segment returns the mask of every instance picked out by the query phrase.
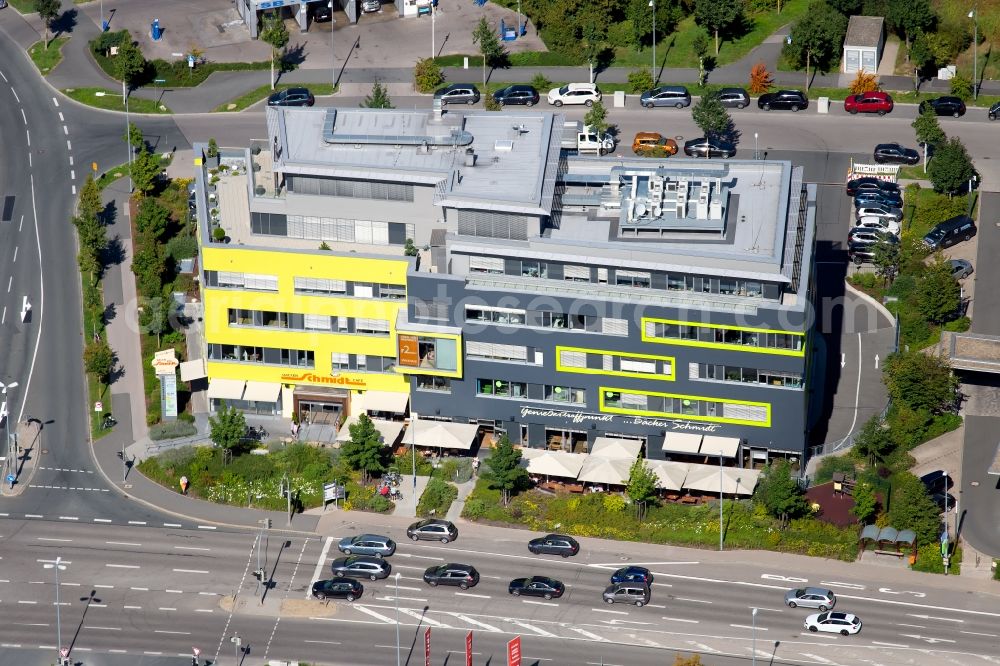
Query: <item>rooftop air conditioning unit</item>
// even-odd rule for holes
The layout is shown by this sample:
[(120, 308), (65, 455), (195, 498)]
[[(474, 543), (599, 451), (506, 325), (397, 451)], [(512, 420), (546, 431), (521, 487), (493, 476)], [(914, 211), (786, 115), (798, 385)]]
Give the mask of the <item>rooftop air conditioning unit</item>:
[(497, 152), (512, 152), (514, 144), (512, 140), (496, 140), (494, 146), (494, 150)]

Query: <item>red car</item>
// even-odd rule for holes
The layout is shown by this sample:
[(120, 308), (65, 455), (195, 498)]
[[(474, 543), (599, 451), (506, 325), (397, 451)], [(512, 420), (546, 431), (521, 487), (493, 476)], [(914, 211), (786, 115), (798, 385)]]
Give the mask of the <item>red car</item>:
[(854, 115), (859, 112), (866, 113), (876, 113), (879, 115), (885, 115), (893, 110), (894, 104), (891, 96), (886, 93), (878, 91), (874, 91), (848, 96), (844, 102), (844, 110)]

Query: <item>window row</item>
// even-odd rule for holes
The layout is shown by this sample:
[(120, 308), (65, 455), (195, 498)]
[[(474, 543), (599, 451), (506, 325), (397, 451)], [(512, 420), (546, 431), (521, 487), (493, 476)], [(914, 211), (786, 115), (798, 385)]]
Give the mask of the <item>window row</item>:
[(691, 341), (782, 350), (802, 351), (805, 337), (801, 334), (743, 329), (732, 327), (660, 321), (653, 320), (644, 322), (645, 337), (649, 339), (658, 339)]
[(650, 394), (604, 389), (601, 394), (601, 409), (609, 408), (623, 410), (631, 410), (665, 416), (721, 418), (753, 423), (767, 424), (770, 420), (769, 407), (765, 404), (747, 404), (660, 394)]
[(628, 335), (628, 320), (578, 313), (559, 313), (547, 311), (531, 311), (519, 309), (466, 305), (465, 322), (479, 322), (503, 325), (523, 325), (557, 329), (578, 330), (601, 333), (608, 335)]
[(278, 279), (277, 275), (256, 274), (236, 272), (206, 270), (205, 275), (206, 287), (241, 289), (245, 290), (274, 292), (278, 292)]
[(396, 357), (371, 355), (339, 353), (333, 352), (331, 356), (331, 369), (336, 370), (345, 370), (370, 373), (392, 373), (396, 364)]
[(286, 178), (287, 187), (291, 193), (375, 200), (397, 201), (410, 202), (414, 201), (414, 186), (409, 184), (333, 178), (326, 176), (294, 174), (288, 174)]
[(415, 226), (411, 223), (321, 217), (317, 216), (290, 215), (251, 211), (250, 215), (251, 229), (253, 234), (345, 243), (388, 245), (404, 245), (407, 238), (413, 238)]
[(471, 255), (469, 259), (469, 273), (478, 273), (603, 284), (639, 288), (729, 295), (776, 300), (780, 297), (781, 287), (777, 284), (731, 277), (717, 277), (658, 271), (649, 271), (547, 262), (540, 260)]
[(315, 367), (314, 351), (308, 350), (302, 350), (213, 343), (208, 343), (208, 359), (216, 361), (234, 361), (311, 368)]
[(801, 389), (803, 385), (803, 377), (801, 373), (775, 371), (744, 367), (714, 364), (690, 363), (689, 368), (689, 378), (731, 382), (766, 384), (772, 386)]
[(297, 295), (315, 295), (363, 298), (372, 298), (394, 300), (404, 300), (406, 296), (406, 289), (405, 285), (363, 282), (357, 282), (345, 280), (303, 277), (294, 277), (294, 290)]
[(539, 365), (543, 364), (543, 352), (526, 346), (472, 341), (467, 341), (465, 347), (466, 358), (473, 360), (487, 360), (510, 361)]
[(586, 389), (555, 385), (548, 385), (498, 379), (485, 379), (481, 378), (476, 380), (476, 387), (477, 395), (502, 398), (510, 398), (543, 401), (547, 402), (580, 405), (586, 405)]
[(649, 379), (673, 379), (674, 375), (673, 361), (669, 358), (661, 357), (638, 356), (614, 352), (603, 352), (603, 350), (583, 350), (556, 348), (559, 355), (558, 370), (566, 372), (587, 372), (592, 374), (603, 372), (625, 373)]
[(356, 334), (386, 336), (390, 335), (390, 324), (388, 320), (279, 312), (229, 308), (228, 313), (228, 324), (233, 327), (271, 327), (299, 331), (313, 331), (346, 334)]

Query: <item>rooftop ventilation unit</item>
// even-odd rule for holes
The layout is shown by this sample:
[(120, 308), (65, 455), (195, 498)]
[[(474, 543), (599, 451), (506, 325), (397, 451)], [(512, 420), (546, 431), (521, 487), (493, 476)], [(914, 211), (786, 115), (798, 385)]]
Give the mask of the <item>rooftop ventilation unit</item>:
[(494, 150), (497, 152), (512, 152), (514, 144), (512, 140), (496, 140), (494, 146)]

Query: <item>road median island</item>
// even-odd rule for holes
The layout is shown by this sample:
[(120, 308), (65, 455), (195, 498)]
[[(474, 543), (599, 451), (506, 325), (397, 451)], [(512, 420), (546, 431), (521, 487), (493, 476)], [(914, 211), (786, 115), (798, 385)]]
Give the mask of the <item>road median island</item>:
[[(83, 88), (69, 88), (61, 90), (64, 95), (77, 102), (94, 108), (125, 113), (125, 109), (121, 93), (109, 89), (94, 87), (85, 87)], [(143, 98), (129, 96), (129, 112), (135, 114), (154, 114), (158, 115), (173, 114), (170, 109), (156, 101)]]

